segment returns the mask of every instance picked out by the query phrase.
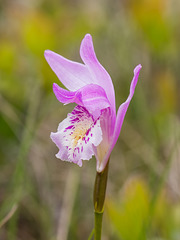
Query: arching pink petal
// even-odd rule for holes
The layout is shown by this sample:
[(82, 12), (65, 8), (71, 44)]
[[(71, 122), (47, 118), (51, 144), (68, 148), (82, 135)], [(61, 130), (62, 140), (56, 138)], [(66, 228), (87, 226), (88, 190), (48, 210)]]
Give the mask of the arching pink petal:
[(56, 145), (59, 149), (59, 152), (55, 155), (62, 160), (76, 163), (80, 166), (82, 166), (82, 160), (89, 160), (94, 154), (94, 147), (98, 146), (102, 140), (102, 133), (99, 120), (94, 121), (92, 117), (85, 108), (80, 106), (76, 106), (72, 112), (72, 113), (68, 114), (67, 118), (62, 121), (59, 125), (58, 129), (56, 133), (51, 133), (51, 138)]
[(106, 70), (104, 68), (99, 62), (96, 56), (93, 45), (92, 38), (90, 34), (86, 34), (83, 40), (82, 41), (80, 49), (80, 55), (83, 61), (88, 68), (88, 69), (92, 76), (94, 83), (99, 85), (104, 89), (113, 109), (115, 112), (115, 96), (113, 84), (110, 76)]
[(106, 108), (110, 106), (110, 104), (108, 100), (105, 92), (103, 88), (98, 85), (94, 84), (89, 84), (81, 88), (75, 92), (71, 92), (64, 89), (60, 87), (56, 84), (53, 84), (53, 90), (56, 96), (59, 101), (66, 104), (74, 102), (79, 105), (85, 107), (88, 111), (93, 116), (95, 120), (100, 116), (101, 112), (101, 110)]
[(116, 123), (115, 126), (114, 135), (112, 147), (113, 148), (116, 143), (119, 136), (124, 119), (125, 115), (131, 100), (134, 94), (135, 89), (138, 79), (140, 71), (142, 67), (143, 66), (139, 65), (134, 69), (134, 75), (133, 79), (131, 83), (129, 96), (128, 97), (126, 101), (122, 104), (120, 106), (117, 113)]
[(99, 172), (103, 171), (103, 170), (106, 165), (110, 155), (118, 139), (121, 129), (124, 119), (126, 113), (131, 100), (134, 94), (135, 89), (138, 79), (140, 71), (142, 67), (140, 64), (134, 69), (134, 75), (133, 79), (131, 83), (129, 96), (128, 97), (126, 101), (122, 104), (120, 106), (118, 110), (116, 120), (113, 137), (112, 139), (112, 143), (111, 143), (107, 152), (101, 164), (102, 165), (97, 166), (97, 171)]
[(95, 120), (100, 116), (102, 110), (109, 107), (110, 105), (109, 101), (103, 88), (98, 85), (94, 84), (90, 84), (80, 89), (76, 92), (77, 104), (81, 103), (80, 105), (84, 106), (88, 111), (93, 116)]
[(75, 91), (89, 83), (93, 83), (93, 80), (86, 66), (83, 64), (71, 61), (65, 58), (60, 55), (49, 50), (46, 50), (44, 54), (45, 57), (50, 66), (62, 83), (65, 87), (71, 91)]
[(55, 83), (53, 85), (53, 91), (55, 95), (59, 102), (60, 101), (62, 103), (66, 104), (76, 102), (74, 101), (76, 92), (69, 91), (64, 89), (60, 87)]

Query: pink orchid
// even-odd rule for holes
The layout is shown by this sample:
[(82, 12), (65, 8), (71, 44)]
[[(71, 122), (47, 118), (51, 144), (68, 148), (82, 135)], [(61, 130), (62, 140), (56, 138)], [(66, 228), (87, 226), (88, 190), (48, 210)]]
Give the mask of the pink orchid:
[(134, 76), (131, 83), (129, 96), (125, 102), (121, 104), (116, 115), (115, 95), (112, 81), (110, 76), (99, 62), (95, 54), (91, 35), (87, 34), (82, 41), (80, 48), (80, 55), (84, 64), (71, 61), (49, 50), (45, 50), (45, 57), (50, 66), (62, 83), (68, 90), (63, 89), (54, 83), (53, 86), (53, 90), (56, 97), (60, 102), (65, 104), (72, 103), (76, 103), (77, 105), (72, 112), (68, 114), (66, 119), (65, 119), (59, 124), (57, 132), (51, 134), (52, 141), (56, 144), (60, 151), (55, 155), (62, 160), (76, 163), (80, 166), (82, 166), (82, 160), (89, 160), (94, 154), (97, 161), (97, 172), (103, 171), (109, 159), (111, 152), (115, 145), (119, 136), (124, 118), (130, 102), (133, 96), (135, 88), (137, 83), (141, 65), (138, 65), (134, 70)]

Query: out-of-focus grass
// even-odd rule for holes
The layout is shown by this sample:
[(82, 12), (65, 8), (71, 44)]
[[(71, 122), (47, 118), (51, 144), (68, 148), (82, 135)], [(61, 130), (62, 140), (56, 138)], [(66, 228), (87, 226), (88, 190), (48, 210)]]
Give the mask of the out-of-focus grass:
[(96, 52), (99, 60), (111, 75), (115, 87), (117, 107), (127, 97), (134, 67), (141, 62), (143, 66), (134, 98), (127, 113), (120, 137), (111, 157), (107, 197), (103, 230), (103, 239), (139, 240), (144, 239), (153, 240), (157, 239), (180, 240), (180, 197), (179, 128), (179, 88), (180, 24), (179, 20), (180, 5), (178, 0), (154, 1), (147, 0), (109, 1), (59, 1), (55, 0), (29, 1), (15, 1), (0, 2), (0, 185), (0, 239), (46, 240), (87, 239), (93, 227), (93, 211), (92, 196), (95, 173), (95, 159), (85, 162), (81, 170), (76, 166), (62, 162), (55, 158), (56, 148), (49, 137), (51, 131), (56, 131), (58, 124), (74, 107), (61, 105), (55, 98), (52, 92), (52, 82), (60, 83), (44, 59), (43, 54), (45, 49), (50, 49), (72, 60), (80, 61), (79, 52), (80, 42), (86, 33), (92, 33)]

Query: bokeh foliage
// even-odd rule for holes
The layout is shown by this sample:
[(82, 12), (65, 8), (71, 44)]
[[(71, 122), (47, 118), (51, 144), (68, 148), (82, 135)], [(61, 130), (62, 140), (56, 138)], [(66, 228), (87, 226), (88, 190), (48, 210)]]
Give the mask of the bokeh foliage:
[(52, 82), (61, 84), (46, 62), (43, 55), (45, 49), (50, 49), (72, 60), (80, 61), (79, 52), (80, 42), (86, 33), (91, 33), (98, 58), (111, 75), (115, 88), (117, 107), (127, 98), (134, 67), (139, 63), (143, 65), (135, 95), (128, 111), (119, 140), (111, 156), (109, 178), (103, 230), (103, 239), (138, 240), (144, 239), (153, 240), (180, 240), (180, 193), (179, 122), (180, 70), (179, 66), (180, 46), (180, 4), (178, 0), (124, 0), (73, 1), (45, 0), (31, 1), (9, 0), (0, 2), (0, 184), (0, 239), (46, 240), (87, 239), (93, 227), (93, 211), (92, 196), (95, 173), (95, 159), (85, 162), (81, 170), (76, 166), (62, 162), (55, 158), (56, 148), (49, 137), (51, 131), (56, 131), (59, 122), (72, 110), (72, 106), (62, 106), (55, 98), (52, 92)]

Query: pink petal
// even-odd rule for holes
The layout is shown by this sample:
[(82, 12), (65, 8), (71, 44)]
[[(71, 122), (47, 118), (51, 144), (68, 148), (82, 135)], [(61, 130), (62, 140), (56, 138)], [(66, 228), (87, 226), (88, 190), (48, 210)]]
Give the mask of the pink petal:
[(75, 62), (69, 60), (49, 50), (46, 50), (44, 54), (45, 57), (50, 66), (62, 83), (65, 87), (71, 91), (75, 91), (89, 83), (93, 83), (93, 80), (86, 66), (82, 64)]
[(103, 160), (100, 165), (97, 165), (97, 171), (99, 172), (103, 171), (103, 170), (106, 165), (110, 155), (118, 139), (121, 129), (124, 119), (125, 115), (131, 100), (134, 94), (135, 89), (138, 79), (140, 71), (142, 67), (140, 64), (134, 69), (134, 75), (133, 79), (131, 83), (129, 96), (128, 97), (126, 101), (122, 104), (120, 106), (118, 110), (117, 115), (114, 131), (113, 138), (112, 136), (112, 141), (108, 150)]
[(108, 100), (105, 92), (103, 88), (98, 85), (94, 84), (89, 84), (81, 88), (75, 92), (71, 92), (64, 89), (60, 87), (56, 84), (53, 84), (53, 90), (56, 96), (59, 101), (66, 104), (74, 102), (79, 105), (83, 106), (87, 109), (90, 114), (92, 114), (95, 120), (100, 116), (101, 112), (101, 110), (106, 108), (110, 106), (110, 104)]
[(100, 117), (100, 123), (102, 131), (102, 135), (103, 139), (96, 149), (94, 149), (96, 158), (96, 167), (97, 171), (99, 171), (103, 165), (103, 170), (107, 162), (106, 160), (104, 161), (105, 158), (109, 149), (110, 143), (111, 145), (114, 129), (116, 117), (115, 114), (111, 109), (110, 107), (105, 109), (104, 109)]
[(82, 41), (80, 49), (80, 54), (83, 61), (88, 68), (88, 69), (91, 74), (93, 79), (94, 79), (94, 83), (98, 84), (99, 85), (104, 89), (113, 109), (115, 112), (115, 97), (113, 84), (111, 78), (108, 73), (104, 68), (99, 62), (94, 51), (94, 49), (91, 35), (87, 33)]
[(55, 83), (53, 85), (53, 90), (55, 95), (59, 102), (60, 101), (62, 103), (66, 104), (76, 102), (74, 101), (76, 92), (72, 92), (64, 89), (60, 87)]
[(134, 75), (133, 79), (131, 83), (130, 89), (130, 93), (126, 101), (122, 104), (121, 105), (118, 110), (114, 134), (113, 144), (114, 146), (119, 136), (124, 119), (125, 115), (131, 100), (134, 94), (135, 89), (138, 79), (140, 71), (142, 67), (143, 66), (139, 65), (134, 69)]
[(95, 84), (90, 84), (80, 89), (76, 92), (76, 97), (78, 100), (76, 103), (78, 104), (79, 102), (83, 103), (81, 105), (85, 107), (88, 111), (91, 115), (92, 114), (95, 120), (100, 116), (102, 110), (110, 106), (110, 104), (108, 100), (105, 92), (103, 88)]

